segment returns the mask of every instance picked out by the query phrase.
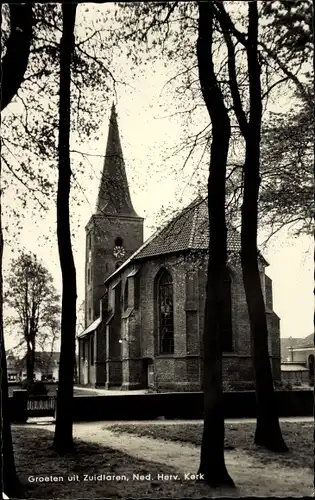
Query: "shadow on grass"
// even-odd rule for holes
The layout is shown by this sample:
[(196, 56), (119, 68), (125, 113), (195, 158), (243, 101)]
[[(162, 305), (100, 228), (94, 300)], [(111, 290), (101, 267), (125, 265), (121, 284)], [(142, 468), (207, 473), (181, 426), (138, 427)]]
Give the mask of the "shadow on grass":
[[(157, 474), (179, 474), (175, 470), (153, 463), (144, 461), (107, 447), (76, 440), (74, 452), (61, 457), (51, 448), (53, 437), (53, 433), (45, 429), (22, 426), (12, 426), (12, 431), (16, 464), (18, 474), (25, 491), (26, 498), (43, 499), (48, 499), (107, 498), (154, 498), (211, 497), (214, 492), (204, 484), (179, 479), (174, 481), (162, 481), (157, 479)], [(133, 474), (145, 475), (148, 479), (138, 480), (133, 478)], [(106, 478), (97, 479), (99, 475), (109, 476), (113, 479)], [(85, 481), (84, 475), (91, 476)], [(197, 473), (193, 470), (188, 472)], [(125, 475), (127, 479), (121, 478)]]
[[(312, 448), (314, 427), (311, 423), (289, 422), (282, 422), (281, 427), (285, 441), (290, 450), (289, 453), (274, 453), (254, 445), (255, 423), (245, 422), (238, 424), (225, 424), (225, 449), (230, 450), (234, 449), (244, 451), (255, 458), (266, 464), (278, 463), (280, 465), (295, 468), (313, 468), (313, 452)], [(149, 437), (162, 440), (189, 443), (199, 446), (201, 445), (203, 426), (202, 424), (184, 424), (139, 424), (135, 425), (131, 424), (118, 424), (105, 427), (106, 429), (119, 434), (123, 433)]]

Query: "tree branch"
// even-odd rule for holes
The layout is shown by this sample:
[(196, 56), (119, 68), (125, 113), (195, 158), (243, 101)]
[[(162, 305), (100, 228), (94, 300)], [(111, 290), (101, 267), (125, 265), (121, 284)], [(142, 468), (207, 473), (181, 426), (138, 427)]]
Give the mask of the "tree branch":
[(280, 59), (275, 52), (268, 47), (263, 41), (259, 41), (259, 45), (263, 48), (267, 55), (274, 60), (283, 73), (291, 80), (294, 82), (303, 97), (308, 105), (312, 107), (312, 111), (314, 106), (313, 101), (307, 91), (303, 84), (299, 79)]

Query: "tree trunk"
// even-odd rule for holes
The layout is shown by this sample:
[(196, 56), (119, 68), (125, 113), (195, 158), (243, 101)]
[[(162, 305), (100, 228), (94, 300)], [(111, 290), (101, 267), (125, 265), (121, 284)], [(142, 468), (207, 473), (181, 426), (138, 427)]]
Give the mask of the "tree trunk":
[(35, 344), (32, 340), (28, 340), (27, 343), (26, 364), (26, 370), (27, 380), (29, 383), (33, 383), (34, 379), (35, 356)]
[(242, 211), (241, 243), (242, 247), (241, 256), (243, 279), (249, 315), (252, 343), (252, 350), (256, 389), (257, 413), (257, 424), (255, 436), (255, 443), (275, 451), (287, 451), (280, 429), (268, 349), (268, 332), (265, 307), (259, 274), (257, 244), (258, 212), (258, 199), (260, 180), (260, 146), (262, 107), (261, 98), (260, 69), (257, 46), (258, 32), (258, 15), (256, 2), (249, 2), (249, 21), (247, 54), (248, 62), (250, 102), (250, 119), (245, 138), (246, 142), (246, 150), (244, 170), (244, 189)]
[(26, 377), (28, 382), (31, 383), (33, 382), (33, 374), (31, 366), (32, 366), (32, 353), (31, 346), (29, 341), (27, 341), (26, 363)]
[(59, 126), (59, 172), (57, 202), (57, 225), (58, 245), (62, 277), (62, 305), (61, 328), (61, 349), (60, 358), (56, 424), (54, 440), (54, 448), (61, 454), (68, 452), (73, 446), (73, 387), (75, 352), (76, 318), (76, 274), (72, 250), (70, 224), (69, 202), (71, 178), (70, 153), (70, 96), (71, 74), (70, 65), (74, 48), (74, 31), (76, 11), (76, 4), (64, 3), (62, 7), (63, 17), (63, 31), (60, 46), (60, 81)]
[(78, 382), (78, 374), (77, 357), (75, 353), (74, 369), (74, 381), (76, 385)]
[(29, 57), (32, 37), (32, 28), (33, 24), (32, 7), (32, 3), (25, 3), (21, 5), (17, 4), (10, 4), (10, 35), (6, 45), (6, 52), (1, 62), (1, 112), (9, 104), (19, 89), (26, 71)]
[(204, 328), (204, 378), (203, 382), (204, 398), (204, 422), (199, 473), (204, 480), (213, 487), (226, 486), (234, 487), (234, 483), (227, 471), (224, 458), (224, 427), (222, 373), (222, 355), (220, 338), (224, 323), (223, 319), (224, 303), (226, 296), (224, 292), (224, 286), (227, 257), (226, 240), (225, 205), (225, 181), (226, 167), (230, 136), (230, 123), (221, 92), (215, 75), (212, 56), (213, 18), (213, 4), (209, 2), (199, 2), (199, 28), (197, 48), (199, 75), (202, 92), (212, 123), (212, 135), (211, 154), (208, 189), (209, 233), (210, 233), (208, 271)]
[[(0, 458), (0, 491), (5, 492), (7, 496), (11, 497), (13, 496), (22, 498), (23, 494), (22, 488), (16, 473), (12, 440), (10, 421), (9, 411), (7, 370), (6, 355), (4, 341), (3, 314), (3, 280), (2, 273), (3, 251), (2, 215), (1, 199), (2, 193), (0, 188), (0, 380), (0, 410), (1, 414), (0, 419), (0, 438), (1, 443)], [(1, 161), (0, 163), (0, 179), (1, 177)]]
[[(20, 5), (10, 5), (10, 14), (11, 30), (9, 39), (7, 45), (5, 55), (1, 61), (1, 112), (10, 103), (21, 84), (26, 70), (29, 57), (32, 34), (32, 27), (33, 23), (32, 14), (32, 4), (26, 4)], [(0, 414), (0, 440), (1, 444), (0, 453), (0, 493), (5, 492), (7, 496), (14, 497), (23, 498), (23, 490), (16, 473), (10, 422), (6, 355), (4, 341), (3, 314), (3, 278), (2, 274), (3, 252), (2, 209), (2, 190), (0, 185)], [(0, 181), (1, 179), (1, 161), (0, 163)]]

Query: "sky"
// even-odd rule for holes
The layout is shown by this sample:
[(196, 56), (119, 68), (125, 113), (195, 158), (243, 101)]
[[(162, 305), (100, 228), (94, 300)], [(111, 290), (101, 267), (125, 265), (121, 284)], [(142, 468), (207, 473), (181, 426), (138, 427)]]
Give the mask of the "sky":
[[(128, 59), (122, 55), (116, 69), (126, 82), (131, 82), (128, 86), (121, 85), (117, 87), (117, 95), (108, 96), (108, 102), (104, 107), (104, 113), (99, 119), (98, 140), (85, 140), (79, 149), (92, 155), (85, 161), (86, 171), (80, 178), (80, 183), (83, 190), (81, 205), (72, 209), (72, 228), (74, 235), (73, 244), (77, 276), (78, 306), (84, 299), (85, 225), (94, 211), (103, 159), (100, 157), (105, 154), (110, 110), (113, 99), (116, 104), (121, 139), (133, 205), (139, 216), (145, 217), (144, 232), (145, 239), (151, 235), (154, 228), (160, 221), (163, 207), (179, 208), (190, 202), (196, 193), (188, 184), (195, 166), (193, 161), (183, 169), (184, 153), (176, 156), (170, 153), (179, 145), (184, 133), (183, 121), (176, 116), (170, 116), (179, 108), (173, 92), (163, 87), (172, 74), (173, 68), (165, 66), (163, 61), (158, 61), (149, 67), (140, 67), (133, 73), (128, 70)], [(274, 309), (280, 318), (281, 337), (305, 337), (313, 331), (313, 315), (312, 238), (305, 236), (295, 238), (285, 229), (272, 238), (263, 253), (269, 263), (267, 273), (273, 280)], [(5, 246), (4, 259), (4, 280), (11, 260), (22, 247), (37, 254), (52, 274), (57, 289), (61, 292), (61, 279), (57, 246), (57, 239), (55, 233), (56, 213), (53, 201), (49, 213), (42, 215), (25, 217), (22, 231), (11, 246)], [(17, 185), (15, 180), (3, 199), (5, 203), (14, 204), (14, 191)], [(10, 348), (16, 343), (15, 339), (11, 336), (6, 339), (6, 347)], [(201, 113), (200, 121), (207, 120), (206, 115)], [(75, 139), (72, 139), (72, 149), (76, 149)], [(259, 240), (263, 240), (265, 233), (261, 231)], [(74, 154), (72, 158), (75, 164), (76, 158)], [(278, 102), (279, 110), (282, 103)]]

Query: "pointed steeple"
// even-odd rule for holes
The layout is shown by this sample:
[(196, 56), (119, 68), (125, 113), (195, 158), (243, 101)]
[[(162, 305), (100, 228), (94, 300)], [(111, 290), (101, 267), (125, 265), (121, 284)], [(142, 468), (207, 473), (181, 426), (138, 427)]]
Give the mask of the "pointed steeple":
[(119, 133), (117, 119), (117, 115), (114, 103), (113, 102), (111, 112), (105, 159), (103, 169), (99, 190), (96, 210), (97, 214), (120, 215), (138, 217), (132, 205), (128, 184)]

